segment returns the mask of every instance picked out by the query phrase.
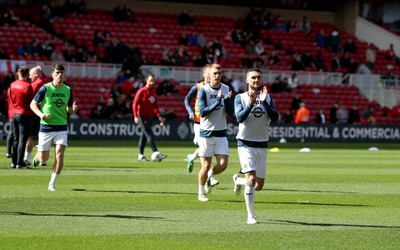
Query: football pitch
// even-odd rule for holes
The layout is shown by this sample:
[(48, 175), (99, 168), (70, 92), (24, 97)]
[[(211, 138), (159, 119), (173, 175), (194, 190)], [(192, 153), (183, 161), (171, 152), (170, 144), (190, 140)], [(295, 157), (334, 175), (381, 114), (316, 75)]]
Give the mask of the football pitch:
[[(251, 249), (400, 249), (400, 150), (398, 144), (375, 145), (381, 150), (369, 151), (370, 144), (285, 144), (271, 143), (270, 147), (280, 147), (280, 152), (268, 152), (267, 180), (263, 190), (256, 193), (255, 208), (259, 225), (246, 225), (247, 216), (243, 195), (234, 196), (232, 175), (239, 171), (239, 162), (235, 145), (231, 144), (229, 168), (223, 173), (216, 176), (220, 183), (208, 196), (209, 202), (198, 202), (197, 197), (197, 174), (201, 163), (197, 159), (192, 173), (187, 173), (185, 157), (196, 148), (189, 142), (157, 142), (160, 151), (169, 156), (163, 162), (137, 162), (137, 141), (70, 141), (70, 147), (66, 150), (65, 168), (57, 182), (57, 192), (47, 191), (53, 157), (53, 151), (47, 167), (38, 167), (31, 170), (14, 170), (9, 167), (11, 161), (5, 158), (5, 141), (0, 141), (0, 245), (0, 249)], [(300, 147), (310, 147), (312, 151), (307, 153), (299, 152)], [(146, 146), (145, 157), (150, 158), (149, 150)]]

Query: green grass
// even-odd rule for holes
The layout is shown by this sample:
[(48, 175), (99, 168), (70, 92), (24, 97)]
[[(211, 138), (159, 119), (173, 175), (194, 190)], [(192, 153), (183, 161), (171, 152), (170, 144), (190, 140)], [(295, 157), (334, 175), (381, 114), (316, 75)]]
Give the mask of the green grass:
[[(0, 161), (0, 249), (7, 249), (398, 249), (400, 245), (400, 151), (397, 144), (272, 144), (271, 147), (281, 147), (280, 153), (268, 153), (267, 180), (263, 191), (257, 192), (255, 208), (260, 224), (247, 226), (245, 206), (243, 196), (234, 196), (231, 176), (239, 170), (237, 151), (232, 143), (229, 168), (218, 177), (220, 183), (209, 196), (210, 201), (203, 203), (197, 201), (197, 173), (200, 165), (197, 160), (193, 174), (187, 173), (184, 157), (195, 149), (189, 142), (158, 142), (160, 150), (169, 157), (161, 163), (143, 163), (137, 161), (136, 142), (128, 141), (110, 142), (88, 141), (71, 141), (66, 153), (65, 168), (57, 183), (57, 192), (46, 191), (50, 175), (50, 167), (39, 167), (32, 170), (11, 170), (2, 149)], [(312, 148), (310, 153), (300, 153), (299, 148), (306, 146)], [(370, 146), (378, 146), (379, 151), (367, 151)], [(0, 142), (0, 146), (4, 149), (4, 142)], [(145, 148), (149, 158), (149, 149)]]

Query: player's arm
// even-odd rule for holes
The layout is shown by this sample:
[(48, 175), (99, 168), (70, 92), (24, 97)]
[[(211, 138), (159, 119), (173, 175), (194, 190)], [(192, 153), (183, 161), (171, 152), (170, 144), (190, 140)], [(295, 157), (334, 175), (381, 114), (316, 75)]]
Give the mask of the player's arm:
[(222, 99), (221, 97), (217, 97), (217, 101), (212, 104), (211, 106), (207, 106), (207, 98), (205, 90), (202, 88), (201, 88), (198, 93), (198, 105), (201, 118), (202, 117), (204, 117), (210, 114), (218, 107), (219, 107)]
[(188, 94), (186, 96), (184, 100), (185, 107), (188, 113), (190, 119), (194, 117), (194, 113), (192, 108), (190, 104), (191, 100), (197, 95), (197, 87), (195, 84), (190, 90)]
[(134, 119), (135, 124), (139, 124), (138, 113), (138, 107), (141, 97), (143, 91), (141, 90), (143, 89), (139, 89), (136, 94), (134, 100), (132, 104), (132, 107)]
[(279, 113), (276, 108), (273, 100), (270, 94), (269, 93), (264, 103), (264, 107), (265, 107), (269, 117), (270, 118), (272, 122), (277, 122), (279, 118)]
[(243, 123), (246, 120), (250, 113), (253, 106), (250, 102), (245, 108), (242, 104), (240, 95), (237, 95), (235, 98), (234, 106), (234, 110), (236, 118), (239, 123)]
[(38, 92), (33, 99), (30, 104), (30, 107), (34, 113), (42, 119), (47, 119), (51, 117), (51, 114), (46, 114), (41, 111), (41, 108), (40, 110), (42, 100), (43, 100), (46, 93), (46, 87), (44, 86), (42, 86), (39, 90)]
[(233, 116), (235, 112), (234, 109), (234, 101), (232, 97), (232, 91), (230, 91), (228, 95), (224, 98), (224, 103), (225, 109), (228, 115), (231, 117)]
[(78, 106), (74, 100), (73, 102), (73, 93), (71, 88), (70, 90), (70, 99), (69, 97), (67, 108), (66, 107), (67, 112), (71, 114), (77, 112), (78, 110)]

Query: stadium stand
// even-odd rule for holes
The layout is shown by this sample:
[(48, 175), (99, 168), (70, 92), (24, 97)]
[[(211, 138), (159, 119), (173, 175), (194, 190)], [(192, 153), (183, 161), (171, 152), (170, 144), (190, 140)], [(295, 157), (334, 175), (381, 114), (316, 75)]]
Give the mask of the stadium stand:
[[(42, 9), (35, 7), (35, 14), (30, 16), (29, 8), (12, 6), (16, 16), (22, 16), (15, 26), (0, 26), (0, 43), (7, 48), (7, 54), (10, 59), (37, 60), (48, 61), (51, 57), (44, 55), (18, 55), (18, 46), (31, 43), (35, 38), (39, 38), (39, 43), (43, 44), (45, 40), (50, 39), (54, 46), (63, 51), (67, 48), (66, 44), (70, 44), (75, 50), (81, 47), (86, 48), (90, 52), (96, 54), (99, 61), (107, 62), (109, 58), (107, 51), (107, 45), (97, 45), (92, 42), (97, 30), (110, 34), (105, 36), (105, 43), (110, 44), (113, 38), (117, 38), (130, 48), (138, 47), (145, 58), (152, 58), (154, 64), (162, 64), (162, 53), (168, 48), (177, 49), (179, 37), (184, 33), (189, 34), (194, 32), (203, 34), (207, 41), (214, 41), (215, 37), (220, 37), (222, 45), (226, 51), (227, 56), (219, 59), (219, 63), (225, 68), (240, 68), (249, 66), (243, 63), (244, 59), (251, 60), (258, 58), (266, 59), (267, 55), (248, 55), (244, 45), (232, 42), (230, 35), (237, 25), (244, 22), (244, 17), (238, 20), (228, 17), (196, 15), (196, 25), (182, 26), (178, 24), (178, 14), (147, 12), (135, 12), (135, 22), (114, 22), (112, 10), (89, 9), (87, 13), (68, 13), (62, 18), (55, 18), (49, 27), (45, 25), (41, 27), (35, 25), (44, 23)], [(393, 124), (400, 123), (399, 118), (386, 116), (388, 107), (382, 107), (376, 103), (369, 102), (354, 86), (340, 85), (328, 85), (317, 83), (310, 85), (301, 84), (300, 88), (296, 89), (291, 93), (274, 93), (278, 108), (282, 110), (290, 109), (290, 103), (294, 94), (299, 94), (310, 109), (312, 120), (320, 108), (327, 111), (335, 101), (349, 105), (357, 105), (361, 110), (368, 106), (374, 106), (377, 123)], [(270, 70), (290, 70), (293, 59), (293, 54), (303, 54), (309, 50), (314, 59), (319, 52), (324, 59), (324, 68), (328, 71), (332, 70), (331, 62), (335, 56), (329, 47), (325, 48), (316, 46), (315, 37), (320, 30), (324, 30), (327, 35), (336, 29), (332, 24), (327, 23), (311, 22), (312, 31), (308, 33), (299, 31), (291, 32), (281, 32), (277, 30), (262, 29), (260, 34), (263, 41), (268, 41), (263, 44), (265, 52), (276, 51), (280, 61), (280, 65), (269, 65)], [(91, 111), (99, 100), (104, 89), (110, 89), (116, 82), (114, 77), (110, 78), (69, 77), (68, 82), (77, 92), (76, 98), (81, 104), (80, 117), (86, 119), (90, 117)], [(161, 109), (174, 112), (180, 120), (188, 119), (182, 103), (182, 97), (188, 92), (189, 87), (177, 84), (178, 95), (160, 96), (159, 100)], [(342, 44), (350, 38), (355, 42), (357, 50), (352, 56), (358, 63), (364, 62), (365, 54), (368, 44), (342, 29), (338, 29), (342, 39)], [(391, 73), (400, 75), (400, 67), (387, 58), (384, 51), (377, 51), (376, 63), (371, 72), (380, 74), (388, 70), (388, 65), (392, 65)], [(187, 46), (190, 60), (182, 66), (191, 66), (195, 64), (194, 59), (202, 56), (202, 48), (198, 46)], [(337, 72), (347, 73), (347, 69), (337, 68)], [(317, 71), (312, 67), (305, 67), (305, 71)], [(317, 94), (314, 89), (319, 89)], [(23, 20), (27, 16), (31, 17)]]

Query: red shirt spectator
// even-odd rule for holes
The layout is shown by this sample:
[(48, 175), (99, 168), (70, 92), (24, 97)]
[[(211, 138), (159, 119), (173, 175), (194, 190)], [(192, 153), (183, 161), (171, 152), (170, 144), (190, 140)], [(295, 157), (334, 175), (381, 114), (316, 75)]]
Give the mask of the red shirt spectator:
[(156, 99), (156, 92), (154, 88), (149, 88), (147, 85), (138, 90), (138, 91), (135, 96), (135, 98), (132, 107), (134, 115), (134, 117), (143, 116), (150, 118), (154, 118), (154, 113), (158, 116), (156, 117), (161, 117)]

